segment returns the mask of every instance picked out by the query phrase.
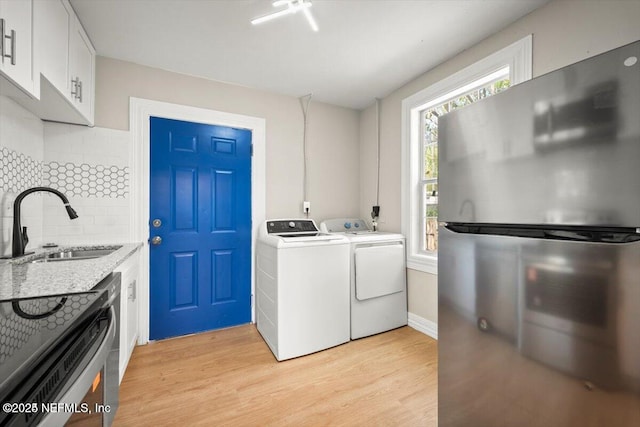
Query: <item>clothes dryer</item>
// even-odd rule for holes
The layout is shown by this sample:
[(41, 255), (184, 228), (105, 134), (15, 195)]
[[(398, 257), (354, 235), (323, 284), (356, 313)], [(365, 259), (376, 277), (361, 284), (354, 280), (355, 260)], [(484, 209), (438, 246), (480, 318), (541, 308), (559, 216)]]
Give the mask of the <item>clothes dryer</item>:
[(349, 261), (350, 267), (350, 339), (356, 339), (383, 332), (403, 326), (408, 324), (406, 281), (405, 238), (402, 234), (372, 231), (363, 219), (347, 218), (325, 220), (321, 224), (321, 231), (344, 236), (350, 241)]

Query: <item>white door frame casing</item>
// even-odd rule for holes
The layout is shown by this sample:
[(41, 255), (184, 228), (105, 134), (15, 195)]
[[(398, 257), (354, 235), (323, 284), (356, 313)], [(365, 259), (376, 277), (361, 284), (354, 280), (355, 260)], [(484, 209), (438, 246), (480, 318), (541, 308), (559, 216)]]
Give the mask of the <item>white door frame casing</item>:
[(264, 118), (254, 117), (163, 102), (130, 97), (131, 160), (131, 173), (130, 193), (131, 201), (130, 220), (131, 228), (130, 232), (131, 240), (135, 242), (143, 242), (140, 259), (141, 264), (138, 293), (138, 316), (139, 322), (138, 345), (147, 344), (149, 340), (149, 229), (150, 213), (149, 209), (150, 185), (149, 173), (150, 169), (150, 116), (236, 128), (249, 129), (252, 133), (253, 152), (251, 170), (252, 236), (251, 279), (251, 300), (252, 322), (255, 322), (255, 306), (253, 297), (255, 289), (255, 245), (259, 227), (266, 220), (266, 122)]

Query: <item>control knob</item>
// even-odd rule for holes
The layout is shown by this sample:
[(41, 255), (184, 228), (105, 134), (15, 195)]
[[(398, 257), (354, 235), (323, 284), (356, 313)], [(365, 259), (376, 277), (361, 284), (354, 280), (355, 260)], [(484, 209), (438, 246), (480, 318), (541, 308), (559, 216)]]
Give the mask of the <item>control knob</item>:
[(294, 221), (290, 221), (288, 224), (289, 227), (291, 228), (295, 228), (295, 224), (296, 225)]

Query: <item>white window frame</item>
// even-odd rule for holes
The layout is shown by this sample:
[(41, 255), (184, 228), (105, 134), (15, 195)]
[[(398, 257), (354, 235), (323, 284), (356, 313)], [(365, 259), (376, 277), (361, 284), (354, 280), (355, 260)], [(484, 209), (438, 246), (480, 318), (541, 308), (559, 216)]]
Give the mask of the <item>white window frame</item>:
[(402, 102), (402, 178), (401, 182), (402, 188), (401, 200), (402, 208), (402, 231), (406, 238), (407, 248), (407, 267), (428, 273), (437, 274), (437, 252), (429, 252), (421, 248), (421, 234), (423, 230), (421, 210), (423, 201), (421, 188), (423, 155), (422, 150), (422, 126), (421, 112), (437, 99), (459, 88), (484, 77), (508, 65), (511, 86), (530, 79), (532, 75), (532, 34), (520, 40), (406, 98)]

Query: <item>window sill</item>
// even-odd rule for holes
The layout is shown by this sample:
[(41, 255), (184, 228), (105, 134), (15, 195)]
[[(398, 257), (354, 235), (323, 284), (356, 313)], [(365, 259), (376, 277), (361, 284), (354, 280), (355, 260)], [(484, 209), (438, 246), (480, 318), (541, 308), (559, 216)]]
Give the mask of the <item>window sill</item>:
[(438, 260), (437, 255), (416, 254), (408, 256), (407, 261), (407, 268), (420, 271), (426, 273), (437, 275), (438, 271)]

